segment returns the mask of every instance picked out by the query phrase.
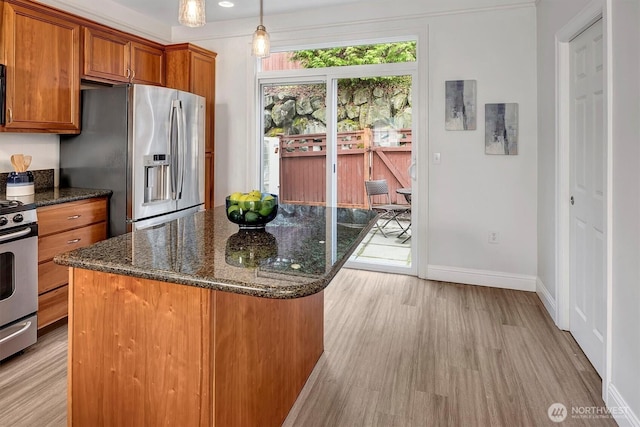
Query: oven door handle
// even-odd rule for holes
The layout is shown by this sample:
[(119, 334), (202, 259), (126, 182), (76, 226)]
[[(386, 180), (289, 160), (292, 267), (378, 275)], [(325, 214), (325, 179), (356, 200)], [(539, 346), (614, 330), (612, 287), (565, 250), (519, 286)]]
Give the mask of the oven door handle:
[(2, 242), (13, 239), (25, 236), (31, 233), (31, 228), (29, 227), (22, 230), (12, 233), (1, 236), (0, 237), (0, 242)]
[(0, 344), (1, 344), (8, 341), (17, 336), (23, 333), (31, 327), (31, 321), (27, 321), (22, 328), (4, 338), (0, 339)]

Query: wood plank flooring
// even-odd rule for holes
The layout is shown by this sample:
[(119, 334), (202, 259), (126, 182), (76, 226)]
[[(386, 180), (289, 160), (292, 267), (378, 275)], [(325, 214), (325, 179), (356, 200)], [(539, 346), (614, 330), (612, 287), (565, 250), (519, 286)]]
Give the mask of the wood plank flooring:
[(67, 329), (65, 324), (39, 338), (37, 343), (25, 350), (24, 354), (5, 360), (0, 366), (0, 427), (59, 427), (66, 426), (66, 413), (67, 391), (66, 379), (67, 367)]
[[(325, 292), (325, 351), (284, 424), (288, 427), (417, 426), (515, 426), (559, 425), (548, 420), (547, 409), (553, 402), (561, 402), (571, 411), (572, 406), (602, 407), (600, 379), (571, 336), (556, 328), (534, 293), (426, 281), (412, 277), (343, 269)], [(66, 326), (44, 336), (22, 355), (0, 365), (0, 427), (63, 427), (66, 423)], [(580, 419), (569, 416), (562, 425), (616, 425), (611, 419)]]

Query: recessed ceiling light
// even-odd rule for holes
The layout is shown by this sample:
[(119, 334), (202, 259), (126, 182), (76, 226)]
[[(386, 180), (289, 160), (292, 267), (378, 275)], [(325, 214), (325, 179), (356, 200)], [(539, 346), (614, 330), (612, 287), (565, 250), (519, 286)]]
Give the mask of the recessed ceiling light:
[(222, 7), (229, 8), (234, 6), (234, 3), (230, 1), (221, 1), (217, 4)]

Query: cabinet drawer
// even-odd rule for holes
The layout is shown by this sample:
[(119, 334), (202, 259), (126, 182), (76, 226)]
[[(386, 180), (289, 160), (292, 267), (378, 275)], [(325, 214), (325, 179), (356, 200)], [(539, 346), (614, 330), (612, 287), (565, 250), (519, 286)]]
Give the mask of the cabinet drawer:
[(48, 261), (38, 266), (38, 294), (41, 294), (57, 288), (68, 283), (68, 267), (66, 266), (56, 264), (52, 261)]
[(39, 231), (39, 236), (44, 236), (62, 231), (80, 227), (102, 221), (106, 221), (107, 217), (107, 203), (106, 199), (90, 199), (86, 200), (44, 207), (37, 210)]
[(102, 222), (81, 228), (67, 231), (57, 234), (39, 238), (38, 262), (43, 262), (52, 259), (55, 255), (89, 245), (97, 242), (106, 238), (106, 223)]
[(67, 285), (39, 296), (38, 301), (38, 329), (48, 325), (67, 316), (68, 310), (68, 285)]

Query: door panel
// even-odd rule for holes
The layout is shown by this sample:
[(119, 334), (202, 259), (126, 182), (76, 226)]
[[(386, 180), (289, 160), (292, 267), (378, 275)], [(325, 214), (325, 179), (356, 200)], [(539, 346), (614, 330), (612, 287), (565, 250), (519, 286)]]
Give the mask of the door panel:
[(183, 162), (184, 166), (183, 177), (182, 193), (181, 197), (178, 201), (178, 209), (183, 209), (204, 203), (204, 165), (205, 155), (204, 151), (205, 125), (205, 99), (199, 96), (183, 92), (178, 92), (182, 103), (185, 121), (185, 145), (183, 149), (183, 153), (184, 157)]
[[(172, 100), (177, 99), (177, 90), (141, 85), (133, 85), (133, 91), (132, 132), (133, 136), (132, 147), (132, 157), (133, 219), (137, 220), (174, 211), (177, 205), (175, 200), (171, 199), (171, 191), (159, 190), (160, 181), (159, 176), (163, 174), (162, 181), (166, 186), (170, 186), (171, 174), (175, 172), (170, 168), (172, 154), (170, 144), (170, 123)], [(149, 184), (149, 180), (159, 179), (154, 191)], [(156, 170), (151, 172), (152, 165)], [(154, 155), (159, 156), (154, 159)]]
[(606, 148), (604, 130), (604, 86), (602, 45), (602, 22), (598, 21), (570, 42), (571, 58), (571, 146), (570, 185), (572, 197), (570, 239), (570, 302), (571, 306), (570, 331), (598, 372), (603, 375), (606, 334), (606, 232)]

